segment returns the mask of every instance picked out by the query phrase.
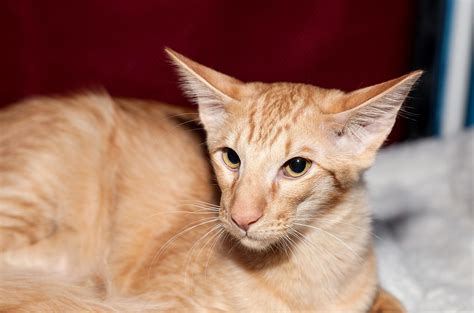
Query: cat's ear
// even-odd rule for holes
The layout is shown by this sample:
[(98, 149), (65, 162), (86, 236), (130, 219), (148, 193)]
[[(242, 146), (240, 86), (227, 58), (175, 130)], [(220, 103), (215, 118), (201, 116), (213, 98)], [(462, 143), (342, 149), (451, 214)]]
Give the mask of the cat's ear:
[(332, 137), (336, 144), (341, 147), (344, 151), (355, 154), (368, 153), (367, 157), (372, 158), (388, 136), (395, 122), (399, 110), (414, 84), (418, 80), (423, 71), (416, 71), (395, 79), (379, 84), (354, 91), (346, 94), (342, 103), (339, 113), (330, 114)]
[(199, 105), (199, 110), (200, 118), (205, 127), (208, 131), (218, 129), (224, 121), (228, 113), (226, 107), (229, 103), (239, 101), (240, 99), (240, 91), (243, 84), (241, 81), (216, 71), (200, 64), (166, 47), (165, 51), (176, 66), (181, 79), (181, 85), (184, 92), (188, 97)]

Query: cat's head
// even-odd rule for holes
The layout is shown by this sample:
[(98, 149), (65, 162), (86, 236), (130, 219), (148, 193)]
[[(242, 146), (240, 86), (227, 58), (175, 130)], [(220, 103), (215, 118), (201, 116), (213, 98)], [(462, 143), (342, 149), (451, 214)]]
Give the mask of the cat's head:
[(279, 241), (300, 224), (308, 224), (317, 211), (331, 204), (343, 190), (349, 188), (360, 179), (360, 174), (372, 164), (376, 153), (392, 129), (399, 109), (414, 83), (422, 75), (420, 70), (390, 81), (348, 93), (337, 90), (324, 89), (309, 85), (290, 83), (245, 83), (199, 64), (171, 50), (166, 51), (177, 66), (182, 79), (183, 89), (199, 106), (200, 119), (206, 130), (211, 159), (222, 193), (220, 205), (220, 218), (227, 230), (245, 246), (256, 250), (265, 249)]

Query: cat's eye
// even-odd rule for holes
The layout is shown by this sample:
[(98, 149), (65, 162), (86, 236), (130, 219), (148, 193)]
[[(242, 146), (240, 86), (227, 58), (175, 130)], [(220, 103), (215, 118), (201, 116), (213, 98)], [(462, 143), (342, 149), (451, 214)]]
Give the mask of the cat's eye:
[(240, 165), (241, 162), (239, 157), (238, 155), (233, 149), (229, 148), (224, 148), (222, 152), (222, 158), (224, 162), (229, 168), (233, 170), (237, 169)]
[(308, 160), (304, 158), (298, 157), (288, 160), (283, 166), (283, 174), (288, 177), (295, 178), (299, 177), (303, 175), (308, 171), (311, 166), (311, 161)]

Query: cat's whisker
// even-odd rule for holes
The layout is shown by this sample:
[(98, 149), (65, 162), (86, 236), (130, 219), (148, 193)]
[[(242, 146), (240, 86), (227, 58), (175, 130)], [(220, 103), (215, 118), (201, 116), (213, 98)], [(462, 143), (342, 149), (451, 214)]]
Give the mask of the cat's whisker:
[[(321, 254), (321, 249), (322, 247), (319, 248), (308, 240), (307, 240), (303, 234), (296, 229), (292, 228), (291, 227), (289, 233), (294, 236), (301, 241), (303, 245), (307, 247), (310, 251), (315, 250), (318, 255)], [(327, 266), (326, 266), (321, 262), (319, 258), (313, 258), (311, 253), (310, 253), (302, 248), (298, 247), (300, 252), (307, 257), (310, 256), (310, 258), (315, 260), (318, 265), (320, 269), (319, 273), (322, 273), (323, 279), (328, 283), (330, 282), (330, 278), (327, 272)], [(330, 256), (335, 259), (335, 256), (330, 253), (329, 253), (323, 248), (323, 252), (326, 251), (325, 254)]]
[(234, 242), (230, 249), (228, 251), (227, 255), (230, 255), (233, 249), (239, 244), (239, 240), (238, 240), (234, 238), (233, 240)]
[[(216, 218), (206, 218), (195, 221), (185, 226), (185, 229), (184, 229), (167, 240), (156, 253), (155, 253), (150, 262), (149, 268), (147, 274), (147, 279), (150, 275), (152, 266), (155, 262), (164, 252), (171, 243), (172, 243), (177, 239), (190, 231), (198, 227), (214, 222), (218, 221), (218, 219)], [(194, 223), (198, 222), (198, 224)]]
[(288, 240), (286, 233), (284, 237), (283, 235), (283, 240), (280, 240), (279, 243), (281, 243), (281, 247), (284, 252), (287, 256), (289, 259), (290, 257), (290, 252), (289, 254), (290, 247), (287, 240)]
[(219, 211), (218, 209), (206, 208), (194, 206), (189, 205), (190, 209), (196, 212), (204, 212), (216, 214), (220, 212)]
[[(192, 261), (192, 257), (194, 250), (198, 244), (202, 241), (213, 232), (219, 229), (221, 225), (214, 225), (211, 229), (204, 234), (204, 235), (197, 239), (190, 249), (188, 253), (187, 261), (186, 262), (187, 264), (186, 269), (184, 275), (184, 282), (186, 285), (190, 264), (195, 261)], [(199, 252), (195, 259), (196, 261), (199, 257)], [(204, 246), (205, 248), (206, 242), (203, 246), (200, 251), (201, 251)], [(214, 237), (210, 236), (211, 240)]]
[(172, 115), (167, 116), (167, 118), (173, 118), (185, 116), (190, 115), (199, 115), (199, 113), (197, 112), (186, 112), (184, 113), (180, 113)]
[[(300, 238), (298, 238), (297, 234), (295, 234), (296, 229), (290, 228), (288, 231), (288, 237), (290, 237), (291, 239), (292, 235), (295, 239), (295, 240), (302, 241), (303, 244), (305, 244), (304, 240), (303, 242), (304, 237)], [(294, 246), (294, 248), (306, 255), (307, 253), (308, 252), (300, 248), (296, 241), (293, 240)]]
[(345, 220), (346, 216), (337, 215), (323, 214), (320, 215), (316, 214), (304, 214), (293, 217), (293, 220), (308, 221), (323, 221), (327, 223), (328, 224), (339, 224), (337, 223), (352, 225), (357, 226), (357, 225), (350, 223)]
[[(180, 123), (171, 123), (170, 125), (173, 129), (177, 129), (181, 127), (180, 126), (193, 122), (199, 124), (200, 122), (200, 118), (192, 118)], [(197, 113), (180, 113), (182, 114), (177, 114), (173, 115), (165, 116), (162, 118), (157, 120), (157, 122), (162, 121), (167, 121), (172, 120), (175, 118), (183, 117), (183, 116), (195, 114)], [(186, 130), (190, 130), (188, 129), (183, 129)]]
[(207, 205), (207, 203), (196, 201), (192, 200), (194, 201), (188, 200), (190, 201), (181, 201), (180, 204), (185, 205), (199, 205), (205, 207), (203, 206), (208, 207), (213, 207), (209, 205)]
[(213, 207), (217, 207), (219, 206), (213, 203), (208, 202), (200, 200), (191, 200), (188, 202), (192, 203), (196, 203), (206, 205)]
[(357, 225), (347, 222), (337, 219), (330, 219), (315, 217), (310, 218), (300, 217), (301, 218), (296, 218), (293, 220), (298, 222), (313, 221), (319, 221), (325, 224), (323, 225), (326, 226), (331, 226), (339, 224), (343, 224), (346, 225), (351, 226), (354, 228), (366, 230), (366, 228), (361, 226)]
[[(324, 217), (316, 217), (314, 216), (305, 218), (305, 216), (293, 219), (293, 221), (301, 222), (314, 221), (314, 220), (321, 221), (326, 224), (322, 225), (325, 226), (327, 225), (330, 226), (338, 224), (343, 224), (351, 227), (354, 229), (358, 229), (362, 231), (368, 231), (367, 227), (365, 227), (342, 221), (339, 218), (330, 220)], [(374, 231), (370, 230), (370, 234), (375, 238), (379, 240), (384, 241), (381, 237), (377, 235)]]
[(292, 240), (288, 234), (285, 234), (285, 238), (288, 244), (288, 248), (290, 249), (288, 249), (291, 253), (291, 250), (295, 248), (296, 246), (295, 247), (295, 242)]
[(205, 264), (204, 273), (205, 273), (205, 277), (207, 277), (207, 268), (208, 268), (211, 257), (214, 251), (214, 248), (219, 241), (221, 239), (228, 235), (228, 234), (222, 226), (221, 227), (221, 228), (218, 233), (218, 234), (215, 238), (214, 242), (211, 245), (209, 250), (207, 259)]
[[(288, 239), (292, 244), (292, 248), (294, 249), (301, 254), (307, 259), (315, 260), (321, 269), (325, 267), (323, 266), (322, 262), (317, 258), (314, 258), (312, 253), (311, 252), (311, 251), (316, 250), (318, 254), (320, 254), (319, 253), (318, 249), (315, 249), (314, 245), (307, 240), (303, 235), (299, 235), (302, 237), (297, 236), (298, 232), (297, 230), (290, 227), (288, 231)], [(300, 277), (300, 281), (303, 277), (303, 271), (305, 271), (298, 268), (298, 274)], [(300, 246), (297, 241), (301, 241), (303, 245), (308, 247), (309, 251)], [(327, 281), (330, 278), (325, 275)], [(292, 255), (296, 255), (298, 254), (294, 254)]]
[(299, 232), (303, 239), (305, 243), (320, 255), (324, 255), (326, 257), (330, 257), (334, 262), (338, 262), (340, 260), (334, 252), (334, 251), (329, 250), (323, 245), (317, 245), (306, 238), (306, 236), (300, 232)]
[[(155, 212), (151, 214), (145, 216), (144, 215), (142, 219), (136, 221), (137, 223), (139, 222), (143, 224), (145, 224), (149, 223), (149, 219), (154, 217), (157, 216), (167, 215), (174, 216), (206, 216), (210, 218), (213, 217), (217, 217), (217, 215), (218, 211), (209, 209), (200, 209), (198, 210), (178, 210)], [(130, 216), (131, 220), (135, 218), (135, 216), (131, 214), (124, 213), (124, 216)]]
[[(308, 254), (311, 258), (311, 254), (306, 250), (298, 244), (299, 238), (292, 233), (291, 227), (288, 231), (288, 239), (292, 241), (294, 251), (297, 252), (293, 254), (297, 260), (298, 254), (298, 253), (302, 254), (305, 258), (308, 258)], [(302, 281), (303, 277), (303, 271), (305, 270), (300, 268), (302, 267), (297, 267), (298, 271), (298, 274), (300, 278), (299, 280)], [(319, 264), (319, 260), (315, 261)]]
[(294, 224), (299, 226), (311, 228), (324, 233), (331, 237), (337, 241), (345, 247), (356, 256), (360, 259), (362, 260), (362, 257), (354, 251), (355, 250), (338, 237), (335, 235), (327, 231), (317, 227), (310, 225), (298, 223), (294, 223)]
[(192, 208), (195, 208), (200, 209), (195, 211), (217, 211), (220, 209), (217, 207), (212, 207), (196, 204), (185, 204), (187, 205), (182, 205), (184, 206)]
[(188, 201), (180, 203), (183, 205), (191, 206), (199, 208), (204, 208), (216, 210), (220, 209), (220, 206), (213, 204), (201, 201)]
[(216, 208), (203, 207), (190, 205), (190, 207), (193, 207), (197, 209), (196, 211), (200, 211), (198, 212), (205, 211), (217, 213), (219, 210), (220, 209)]
[(177, 127), (181, 126), (191, 123), (195, 123), (200, 121), (200, 119), (190, 119), (186, 121), (181, 123), (176, 124), (176, 126), (179, 126)]
[(206, 212), (188, 211), (166, 211), (162, 212), (157, 212), (153, 214), (147, 216), (147, 218), (149, 218), (160, 215), (165, 214), (185, 214), (198, 215), (213, 214), (217, 213), (214, 211), (210, 212)]
[(330, 255), (331, 257), (335, 258), (334, 256), (321, 246), (318, 246), (313, 243), (307, 239), (305, 235), (300, 232), (296, 229), (295, 228), (291, 228), (290, 230), (291, 232), (290, 233), (296, 236), (301, 240), (303, 244), (305, 244), (309, 249), (317, 251), (315, 252), (319, 254), (322, 252), (326, 254), (326, 255)]
[(271, 250), (270, 251), (274, 254), (276, 253), (275, 250), (273, 243), (272, 245), (271, 245), (267, 248)]
[(205, 128), (203, 127), (195, 127), (197, 128), (193, 128), (187, 129), (190, 131), (194, 131), (205, 130)]
[[(213, 247), (214, 243), (213, 245), (214, 240), (218, 238), (220, 235), (222, 231), (223, 226), (218, 224), (219, 225), (215, 225), (218, 226), (216, 230), (213, 231), (217, 231), (215, 234), (211, 235), (209, 239), (204, 243), (198, 253), (194, 259), (195, 261), (199, 261), (199, 258), (202, 252), (203, 251), (205, 250), (209, 243), (211, 243), (211, 244), (208, 250), (209, 252), (212, 251)], [(205, 266), (204, 273), (205, 273), (206, 268)]]

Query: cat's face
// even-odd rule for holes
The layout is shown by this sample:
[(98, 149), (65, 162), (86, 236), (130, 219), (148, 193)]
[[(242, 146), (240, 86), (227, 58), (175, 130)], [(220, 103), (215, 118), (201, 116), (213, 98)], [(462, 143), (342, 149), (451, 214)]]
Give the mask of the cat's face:
[(345, 191), (359, 179), (360, 172), (370, 166), (377, 150), (390, 131), (399, 108), (409, 90), (421, 73), (416, 73), (382, 84), (349, 93), (333, 90), (327, 90), (307, 85), (284, 83), (269, 84), (257, 83), (244, 83), (198, 64), (172, 51), (168, 51), (183, 75), (186, 91), (195, 97), (200, 107), (200, 116), (208, 134), (208, 144), (212, 162), (222, 192), (219, 217), (226, 229), (245, 246), (252, 249), (263, 250), (300, 231), (302, 226), (315, 223), (318, 213), (334, 205)]
[(330, 151), (325, 151), (324, 119), (317, 106), (313, 104), (315, 89), (309, 86), (289, 84), (276, 84), (272, 85), (256, 84), (247, 86), (251, 91), (238, 102), (229, 103), (227, 116), (223, 125), (210, 134), (209, 146), (213, 164), (222, 193), (220, 214), (221, 220), (229, 232), (239, 239), (243, 245), (255, 249), (263, 249), (302, 228), (297, 224), (309, 224), (316, 211), (326, 206), (338, 196), (340, 186), (325, 159)]

